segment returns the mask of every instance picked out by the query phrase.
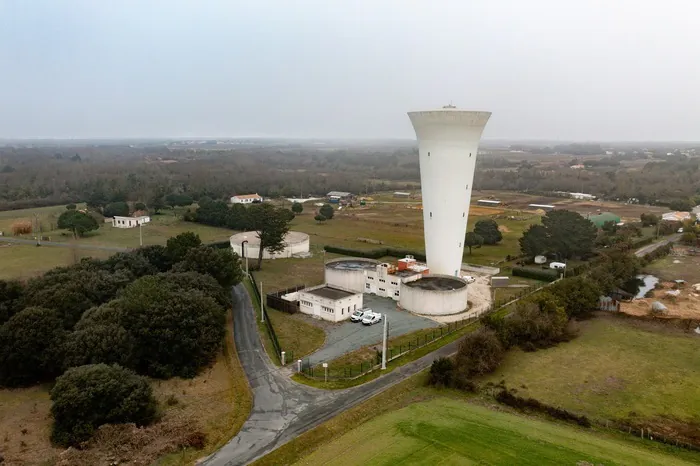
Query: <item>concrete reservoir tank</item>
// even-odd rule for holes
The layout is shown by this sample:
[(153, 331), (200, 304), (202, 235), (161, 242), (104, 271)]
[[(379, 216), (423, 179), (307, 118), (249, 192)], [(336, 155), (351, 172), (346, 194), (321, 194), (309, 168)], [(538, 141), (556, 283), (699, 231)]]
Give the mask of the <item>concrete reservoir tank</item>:
[(473, 180), (480, 138), (491, 113), (480, 111), (464, 111), (450, 105), (437, 110), (409, 112), (408, 114), (416, 134), (419, 147), (419, 158), (424, 224), (425, 247), (428, 266), (432, 273), (458, 276), (461, 267)]
[(467, 292), (468, 288), (466, 281), (460, 278), (447, 275), (431, 274), (417, 280), (402, 284), (399, 302), (400, 307), (413, 313), (427, 315), (448, 315), (460, 313), (466, 310), (468, 306)]
[(347, 257), (331, 260), (326, 262), (324, 270), (325, 278), (325, 282), (327, 285), (354, 292), (361, 293), (365, 292), (366, 274), (366, 270), (376, 270), (377, 265), (379, 265), (379, 261), (363, 258), (353, 258)]
[[(310, 242), (308, 234), (301, 232), (293, 231), (289, 231), (284, 238), (285, 247), (282, 251), (271, 253), (267, 250), (263, 250), (263, 259), (290, 258), (298, 254), (307, 254), (309, 251)], [(259, 254), (260, 240), (256, 231), (249, 231), (235, 234), (230, 237), (230, 244), (233, 251), (243, 258), (243, 250), (246, 258), (257, 259)]]

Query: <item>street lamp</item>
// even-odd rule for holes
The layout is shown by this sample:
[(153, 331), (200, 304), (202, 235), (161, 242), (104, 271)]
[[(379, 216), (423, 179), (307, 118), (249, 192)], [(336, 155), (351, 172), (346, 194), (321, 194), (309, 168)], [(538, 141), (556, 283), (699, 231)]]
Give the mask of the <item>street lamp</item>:
[(241, 250), (242, 256), (245, 260), (245, 271), (247, 277), (248, 275), (248, 259), (245, 253), (245, 245), (248, 243), (247, 236), (244, 236), (244, 239), (241, 244)]

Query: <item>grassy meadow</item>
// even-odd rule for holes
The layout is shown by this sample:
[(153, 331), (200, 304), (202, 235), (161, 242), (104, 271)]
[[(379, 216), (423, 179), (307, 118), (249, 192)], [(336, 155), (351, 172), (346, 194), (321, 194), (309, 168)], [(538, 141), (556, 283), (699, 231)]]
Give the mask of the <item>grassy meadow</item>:
[(533, 465), (558, 464), (580, 464), (584, 461), (590, 464), (687, 465), (700, 461), (700, 455), (687, 454), (683, 457), (673, 456), (648, 442), (638, 441), (608, 434), (493, 410), (463, 401), (445, 398), (436, 398), (426, 402), (416, 403), (376, 418), (335, 439), (296, 463), (298, 465), (425, 465), (510, 464)]

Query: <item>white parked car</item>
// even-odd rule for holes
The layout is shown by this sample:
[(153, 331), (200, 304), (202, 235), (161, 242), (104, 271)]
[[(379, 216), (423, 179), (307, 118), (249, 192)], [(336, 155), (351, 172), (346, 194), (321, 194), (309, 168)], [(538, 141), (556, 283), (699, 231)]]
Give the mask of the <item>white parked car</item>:
[(356, 310), (352, 313), (350, 318), (352, 322), (361, 322), (363, 319), (363, 317), (372, 313), (372, 310), (368, 308), (362, 308), (364, 309)]
[(476, 280), (473, 276), (465, 275), (466, 276), (462, 276), (462, 277), (467, 283), (468, 284), (474, 283)]
[(683, 233), (684, 231), (684, 229), (683, 228), (679, 228), (677, 231), (677, 233)]
[(562, 270), (566, 268), (566, 264), (565, 263), (557, 262), (551, 262), (549, 265), (550, 269)]
[(363, 317), (362, 322), (363, 325), (372, 325), (377, 323), (381, 321), (382, 319), (382, 314), (380, 313), (375, 313), (370, 311), (370, 312)]

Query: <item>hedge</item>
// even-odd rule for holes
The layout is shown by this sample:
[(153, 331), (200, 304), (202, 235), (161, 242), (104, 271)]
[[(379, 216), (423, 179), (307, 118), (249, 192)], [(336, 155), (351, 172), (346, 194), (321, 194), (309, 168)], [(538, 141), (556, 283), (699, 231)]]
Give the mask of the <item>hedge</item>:
[(206, 244), (206, 246), (217, 249), (223, 249), (230, 248), (231, 244), (229, 240), (226, 240), (222, 241), (214, 242)]
[(372, 259), (378, 259), (387, 256), (402, 258), (408, 255), (412, 255), (417, 260), (422, 261), (426, 261), (426, 257), (424, 253), (390, 247), (384, 248), (379, 248), (368, 250), (361, 250), (330, 245), (326, 245), (323, 249), (327, 252), (356, 257), (360, 257)]
[(551, 282), (559, 278), (560, 273), (558, 271), (550, 269), (537, 269), (525, 267), (514, 267), (512, 270), (512, 275), (521, 277), (534, 279), (542, 281)]

